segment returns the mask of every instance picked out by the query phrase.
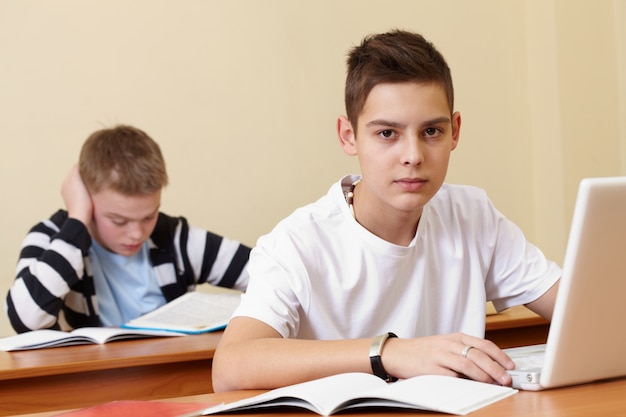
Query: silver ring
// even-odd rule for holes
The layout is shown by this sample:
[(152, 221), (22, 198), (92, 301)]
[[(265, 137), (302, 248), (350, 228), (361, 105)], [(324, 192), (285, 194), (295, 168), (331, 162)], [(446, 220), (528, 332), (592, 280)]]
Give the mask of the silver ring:
[(466, 358), (468, 354), (468, 352), (474, 347), (472, 346), (466, 345), (468, 346), (465, 346), (461, 353), (461, 356), (464, 358)]

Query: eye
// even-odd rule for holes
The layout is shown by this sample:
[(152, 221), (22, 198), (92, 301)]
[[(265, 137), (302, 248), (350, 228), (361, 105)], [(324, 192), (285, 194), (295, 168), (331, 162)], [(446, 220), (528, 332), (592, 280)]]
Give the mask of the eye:
[(115, 219), (111, 219), (111, 221), (114, 225), (119, 226), (124, 226), (126, 224), (126, 220), (125, 219), (113, 218)]
[(379, 136), (385, 139), (389, 139), (395, 136), (395, 132), (391, 129), (384, 129), (378, 133)]
[(424, 130), (424, 135), (428, 137), (436, 137), (442, 134), (442, 133), (441, 129), (433, 127), (429, 127)]

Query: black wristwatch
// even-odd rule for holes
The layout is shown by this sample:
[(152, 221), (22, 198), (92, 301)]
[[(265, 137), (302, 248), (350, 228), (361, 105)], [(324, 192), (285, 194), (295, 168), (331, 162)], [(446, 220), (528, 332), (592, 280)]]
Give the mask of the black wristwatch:
[(390, 338), (397, 338), (397, 335), (391, 332), (390, 332), (374, 337), (371, 345), (369, 355), (371, 367), (374, 375), (379, 377), (387, 382), (395, 382), (398, 378), (392, 376), (387, 373), (384, 368), (382, 364), (381, 355), (383, 347), (386, 341)]

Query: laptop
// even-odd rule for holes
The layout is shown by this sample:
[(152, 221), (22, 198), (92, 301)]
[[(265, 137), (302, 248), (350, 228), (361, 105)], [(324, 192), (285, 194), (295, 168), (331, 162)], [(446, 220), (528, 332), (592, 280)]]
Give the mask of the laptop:
[(514, 388), (526, 390), (540, 390), (626, 376), (626, 177), (607, 177), (603, 178), (585, 178), (580, 183), (563, 265), (563, 271), (549, 332), (546, 344), (508, 349), (503, 350), (516, 362), (516, 369), (510, 372)]

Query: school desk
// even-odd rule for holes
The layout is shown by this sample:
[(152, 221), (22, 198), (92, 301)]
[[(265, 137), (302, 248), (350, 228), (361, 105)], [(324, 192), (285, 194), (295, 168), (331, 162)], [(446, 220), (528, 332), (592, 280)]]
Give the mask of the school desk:
[[(523, 391), (473, 412), (468, 415), (474, 417), (578, 417), (601, 416), (626, 416), (626, 378), (605, 382), (599, 382), (538, 392), (527, 392)], [(258, 394), (263, 391), (236, 391), (175, 398), (161, 401), (170, 401), (203, 403), (213, 403), (228, 402)], [(339, 415), (354, 417), (373, 417), (397, 414), (401, 416), (446, 416), (447, 414), (432, 413), (415, 411), (394, 411), (379, 409), (364, 413), (356, 412), (345, 413)], [(269, 409), (264, 412), (247, 413), (235, 414), (239, 417), (258, 417), (272, 415), (278, 415), (282, 417), (309, 417), (317, 415), (306, 411), (282, 411), (278, 414), (273, 410)], [(30, 414), (22, 417), (48, 417), (53, 416), (59, 412), (45, 412), (47, 413)]]
[(212, 360), (221, 332), (188, 336), (144, 339), (113, 342), (102, 345), (86, 345), (13, 352), (0, 352), (0, 415), (4, 416), (22, 413), (64, 409), (69, 405), (82, 407), (118, 399), (139, 399), (148, 400), (206, 393), (212, 392), (211, 371)]
[(546, 342), (549, 328), (549, 322), (523, 306), (517, 306), (504, 311), (498, 314), (488, 315), (486, 319), (486, 328), (485, 337), (495, 343), (501, 348), (507, 348), (544, 343)]
[[(80, 408), (109, 401), (126, 399), (153, 400), (212, 392), (211, 369), (213, 355), (222, 333), (218, 332), (194, 336), (133, 340), (109, 343), (104, 345), (87, 345), (7, 353), (0, 351), (0, 416), (65, 409), (69, 406)], [(486, 336), (503, 348), (545, 342), (548, 323), (523, 307), (516, 307), (500, 314), (488, 316), (486, 320)]]

